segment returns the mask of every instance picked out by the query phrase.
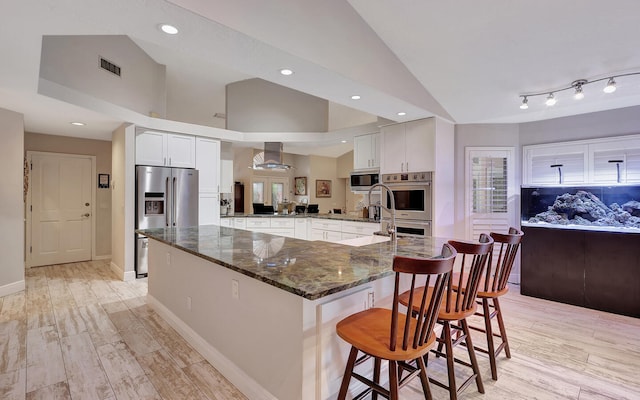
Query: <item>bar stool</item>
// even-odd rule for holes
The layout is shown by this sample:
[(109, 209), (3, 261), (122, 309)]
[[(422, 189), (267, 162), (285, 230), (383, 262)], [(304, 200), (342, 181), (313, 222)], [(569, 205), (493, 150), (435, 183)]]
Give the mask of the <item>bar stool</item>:
[[(490, 235), (495, 242), (494, 249), (498, 243), (500, 244), (495, 263), (493, 259), (496, 254), (492, 254), (485, 275), (481, 280), (477, 298), (478, 304), (482, 305), (482, 310), (475, 313), (484, 319), (484, 328), (470, 326), (471, 329), (485, 333), (487, 340), (487, 349), (474, 346), (475, 350), (489, 355), (491, 371), (493, 381), (498, 379), (496, 361), (497, 355), (504, 349), (507, 358), (511, 358), (510, 351), (502, 314), (499, 302), (499, 298), (507, 293), (509, 289), (507, 283), (519, 247), (524, 234), (518, 229), (511, 227), (507, 234), (491, 232)], [(500, 334), (494, 333), (491, 320), (497, 319)], [(500, 338), (500, 344), (495, 348), (494, 337)], [(454, 281), (459, 280), (459, 273), (454, 273)], [(463, 283), (468, 278), (463, 277)]]
[[(342, 339), (351, 344), (351, 348), (339, 393), (338, 399), (345, 400), (352, 376), (368, 386), (365, 390), (352, 398), (360, 399), (371, 393), (374, 400), (380, 394), (391, 400), (398, 399), (398, 390), (416, 376), (420, 376), (425, 398), (432, 399), (423, 356), (435, 345), (436, 336), (433, 330), (446, 284), (449, 280), (457, 251), (450, 244), (444, 244), (440, 257), (427, 259), (395, 256), (393, 260), (393, 269), (395, 273), (395, 283), (392, 309), (372, 308), (352, 315), (340, 321), (336, 326), (336, 332)], [(399, 312), (399, 287), (402, 274), (410, 275), (412, 296), (407, 299), (410, 306), (406, 312)], [(369, 358), (373, 358), (373, 378), (369, 379), (354, 371), (355, 366), (360, 365)], [(388, 360), (389, 388), (384, 388), (380, 383), (381, 360)], [(427, 279), (421, 290), (415, 290), (417, 276)], [(401, 371), (410, 371), (403, 379)], [(418, 367), (408, 364), (414, 359)], [(412, 307), (417, 309), (419, 313), (411, 313)], [(358, 358), (360, 351), (362, 356)]]
[[(484, 394), (484, 388), (466, 317), (473, 316), (477, 309), (476, 298), (481, 278), (485, 270), (494, 242), (487, 234), (481, 234), (478, 242), (467, 242), (450, 240), (448, 243), (456, 249), (460, 263), (456, 262), (456, 270), (459, 264), (460, 270), (455, 280), (453, 273), (449, 279), (438, 314), (438, 323), (443, 325), (441, 336), (437, 339), (439, 348), (430, 351), (439, 356), (445, 356), (447, 365), (448, 385), (430, 378), (430, 382), (448, 390), (451, 399), (457, 399), (457, 395), (475, 380), (479, 392)], [(461, 384), (457, 386), (454, 368), (454, 362), (472, 368), (472, 374)], [(463, 342), (467, 344), (468, 362), (458, 358), (453, 353), (453, 348)], [(410, 290), (399, 296), (400, 303), (407, 306), (416, 313), (421, 312), (414, 306), (410, 307), (408, 299), (413, 295)], [(461, 281), (462, 277), (467, 277), (466, 282)], [(413, 291), (421, 291), (422, 287)]]

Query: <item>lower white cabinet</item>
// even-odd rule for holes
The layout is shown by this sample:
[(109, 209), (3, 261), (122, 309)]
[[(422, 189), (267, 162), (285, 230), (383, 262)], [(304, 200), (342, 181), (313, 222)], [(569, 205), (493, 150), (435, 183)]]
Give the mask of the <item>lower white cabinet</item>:
[(246, 223), (246, 219), (248, 218), (242, 217), (234, 217), (233, 220), (233, 227), (236, 229), (247, 229)]
[(333, 242), (337, 242), (342, 240), (342, 221), (336, 220), (319, 219), (313, 218), (311, 224), (311, 240), (319, 240)]
[(342, 229), (343, 239), (348, 239), (373, 235), (375, 232), (380, 231), (380, 224), (378, 223), (359, 222), (353, 221), (342, 221)]
[(233, 227), (233, 219), (231, 218), (221, 218), (220, 221), (220, 226), (227, 227)]
[(308, 218), (294, 218), (294, 237), (298, 239), (305, 240), (309, 240), (309, 226), (310, 222)]
[(220, 224), (220, 208), (219, 195), (212, 193), (202, 193), (199, 195), (198, 216), (198, 224), (201, 225)]

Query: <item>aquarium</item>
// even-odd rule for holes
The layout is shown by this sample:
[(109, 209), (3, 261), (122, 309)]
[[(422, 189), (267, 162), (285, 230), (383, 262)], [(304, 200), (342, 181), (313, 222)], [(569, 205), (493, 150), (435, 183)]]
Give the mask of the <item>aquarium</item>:
[(640, 232), (640, 185), (629, 186), (625, 185), (615, 186), (573, 186), (551, 187), (521, 187), (521, 218), (522, 226), (546, 225), (556, 227), (564, 227), (578, 229), (617, 231), (635, 231)]

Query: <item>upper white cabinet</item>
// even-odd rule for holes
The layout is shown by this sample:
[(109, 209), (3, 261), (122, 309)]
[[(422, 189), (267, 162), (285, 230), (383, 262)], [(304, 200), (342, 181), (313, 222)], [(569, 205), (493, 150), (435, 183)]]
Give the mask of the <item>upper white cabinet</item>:
[(626, 136), (527, 146), (523, 146), (523, 185), (555, 185), (636, 183), (640, 182), (640, 135)]
[(599, 184), (618, 183), (636, 183), (640, 182), (640, 137), (634, 137), (609, 140), (601, 143), (594, 143), (589, 145), (589, 160), (590, 164), (589, 173), (589, 178), (591, 182)]
[(559, 185), (583, 184), (587, 182), (587, 144), (572, 145), (562, 144), (564, 145), (554, 144), (552, 145), (547, 145), (525, 146), (524, 151), (523, 183), (535, 185), (550, 185), (554, 184)]
[(220, 160), (220, 193), (234, 193), (233, 168), (233, 160)]
[(380, 168), (382, 173), (414, 172), (435, 171), (435, 149), (436, 126), (434, 118), (428, 118), (409, 122), (382, 127), (382, 157)]
[(196, 149), (195, 166), (199, 173), (199, 193), (220, 193), (220, 142), (214, 139), (199, 137), (196, 140)]
[(196, 148), (194, 136), (176, 134), (150, 131), (145, 131), (136, 134), (136, 164), (141, 165), (164, 166), (172, 167), (195, 168), (195, 156)]
[(370, 134), (354, 137), (354, 170), (368, 169), (380, 167), (380, 149), (379, 144), (380, 136), (379, 132), (374, 134)]

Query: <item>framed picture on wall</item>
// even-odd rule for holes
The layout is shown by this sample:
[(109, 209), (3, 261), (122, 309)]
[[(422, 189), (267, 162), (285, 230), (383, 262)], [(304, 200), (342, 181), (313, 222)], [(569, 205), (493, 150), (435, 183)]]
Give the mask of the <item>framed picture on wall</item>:
[(327, 198), (331, 197), (331, 180), (316, 180), (316, 197), (321, 198)]
[(307, 178), (305, 177), (295, 177), (294, 180), (294, 195), (306, 195), (307, 193)]

